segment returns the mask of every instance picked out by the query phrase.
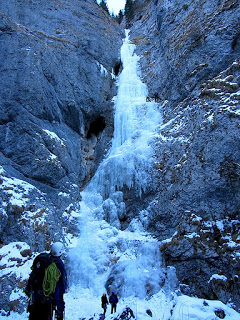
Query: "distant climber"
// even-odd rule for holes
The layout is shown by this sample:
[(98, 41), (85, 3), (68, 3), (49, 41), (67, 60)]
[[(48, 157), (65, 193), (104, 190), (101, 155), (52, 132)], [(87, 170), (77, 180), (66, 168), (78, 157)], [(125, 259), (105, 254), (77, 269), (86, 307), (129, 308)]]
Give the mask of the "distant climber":
[(154, 98), (155, 102), (158, 102), (159, 98), (159, 96), (157, 92), (154, 93)]
[(63, 244), (60, 242), (56, 242), (52, 245), (50, 253), (41, 253), (33, 260), (32, 270), (25, 291), (26, 294), (29, 298), (28, 313), (29, 311), (29, 320), (51, 320), (53, 316), (53, 312), (55, 309), (55, 315), (58, 320), (63, 320), (65, 305), (63, 298), (63, 294), (67, 291), (67, 277), (63, 262), (60, 258), (63, 252)]
[(126, 307), (120, 316), (120, 318), (118, 319), (125, 320), (130, 320), (131, 318), (135, 318), (135, 317), (132, 310), (128, 307)]
[(101, 301), (102, 307), (104, 311), (104, 314), (103, 312), (104, 316), (106, 314), (107, 306), (109, 303), (107, 297), (105, 293), (104, 292), (101, 298)]
[(150, 317), (154, 316), (152, 315), (152, 311), (149, 309), (147, 309), (146, 312)]
[(116, 308), (118, 301), (117, 295), (113, 292), (112, 291), (111, 297), (110, 295), (109, 301), (111, 305), (111, 314), (115, 312), (116, 312)]

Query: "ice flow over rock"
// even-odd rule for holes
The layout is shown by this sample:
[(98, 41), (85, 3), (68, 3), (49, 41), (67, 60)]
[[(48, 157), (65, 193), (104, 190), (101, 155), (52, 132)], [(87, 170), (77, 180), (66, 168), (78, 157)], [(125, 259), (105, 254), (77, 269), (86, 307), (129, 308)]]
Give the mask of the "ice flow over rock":
[[(100, 295), (107, 290), (115, 290), (120, 297), (136, 296), (143, 298), (158, 292), (166, 281), (165, 272), (163, 271), (161, 257), (157, 241), (144, 232), (143, 227), (140, 220), (133, 220), (127, 230), (120, 231), (120, 220), (126, 213), (121, 188), (125, 186), (134, 189), (139, 197), (146, 188), (149, 180), (153, 161), (152, 154), (151, 142), (154, 137), (157, 126), (161, 123), (161, 109), (155, 102), (146, 102), (147, 92), (147, 87), (141, 82), (138, 64), (139, 57), (134, 53), (135, 45), (131, 44), (128, 30), (121, 49), (121, 59), (123, 66), (123, 70), (118, 79), (118, 93), (115, 99), (114, 136), (112, 142), (112, 146), (106, 158), (99, 167), (94, 177), (82, 194), (82, 198), (79, 222), (80, 234), (78, 244), (71, 252), (70, 256), (72, 263), (72, 277), (74, 284), (83, 289), (91, 289), (95, 295)], [(172, 273), (168, 278), (173, 279)]]
[(115, 98), (114, 136), (112, 142), (112, 146), (106, 159), (102, 163), (87, 189), (99, 193), (104, 197), (108, 196), (125, 185), (129, 188), (134, 188), (139, 195), (146, 189), (152, 164), (152, 151), (150, 143), (154, 136), (156, 128), (162, 121), (161, 112), (158, 105), (153, 102), (146, 103), (147, 89), (146, 85), (141, 82), (138, 64), (139, 57), (134, 53), (135, 45), (130, 43), (128, 32), (126, 30), (126, 36), (121, 49), (121, 59), (123, 66), (123, 70), (118, 79), (118, 92)]

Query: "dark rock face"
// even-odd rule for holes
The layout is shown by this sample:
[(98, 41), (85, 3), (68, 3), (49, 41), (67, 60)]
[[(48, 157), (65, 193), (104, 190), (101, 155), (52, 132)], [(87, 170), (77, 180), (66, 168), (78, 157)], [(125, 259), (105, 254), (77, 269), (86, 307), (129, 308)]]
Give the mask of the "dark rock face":
[(143, 74), (143, 79), (148, 86), (151, 96), (156, 91), (160, 94), (162, 98), (170, 101), (174, 104), (199, 90), (197, 85), (210, 78), (215, 76), (221, 71), (228, 67), (233, 60), (238, 57), (240, 48), (239, 35), (240, 30), (239, 15), (240, 9), (238, 0), (222, 0), (210, 3), (206, 0), (193, 1), (189, 0), (180, 3), (179, 1), (165, 1), (161, 0), (153, 1), (146, 1), (138, 0), (140, 11), (136, 10), (136, 16), (131, 29), (132, 39), (137, 44), (137, 51), (141, 56), (141, 63)]
[[(185, 1), (183, 5), (176, 1), (142, 1), (138, 0), (135, 19), (132, 23), (131, 39), (137, 45), (136, 50), (140, 56), (142, 76), (143, 81), (148, 85), (150, 98), (156, 90), (160, 97), (159, 104), (163, 106), (163, 118), (164, 124), (159, 131), (159, 137), (155, 143), (155, 169), (159, 172), (153, 174), (153, 184), (158, 183), (155, 194), (145, 194), (137, 206), (141, 211), (148, 201), (144, 215), (139, 217), (146, 229), (164, 241), (161, 247), (167, 264), (175, 266), (184, 292), (206, 298), (219, 299), (226, 303), (231, 299), (235, 303), (235, 307), (239, 308), (239, 257), (237, 253), (240, 245), (239, 236), (239, 216), (240, 200), (239, 193), (240, 179), (239, 164), (240, 160), (239, 143), (239, 79), (240, 75), (239, 52), (239, 19), (240, 7), (238, 1), (219, 1), (211, 4), (207, 1)], [(127, 212), (137, 212), (136, 204), (129, 201), (125, 203)], [(211, 276), (215, 274), (225, 277), (223, 281)], [(130, 193), (126, 192), (124, 196), (128, 200)]]
[[(1, 60), (0, 65), (1, 75), (0, 152), (11, 161), (12, 166), (26, 177), (55, 188), (68, 188), (68, 183), (75, 183), (81, 187), (85, 182), (89, 180), (95, 169), (95, 165), (103, 158), (102, 145), (108, 146), (113, 129), (112, 120), (112, 104), (111, 99), (116, 92), (113, 76), (115, 65), (119, 63), (119, 53), (122, 35), (119, 26), (93, 1), (72, 1), (68, 3), (57, 1), (46, 3), (39, 1), (10, 1), (0, 5), (1, 14), (0, 36), (1, 46)], [(98, 133), (97, 138), (92, 144), (95, 150), (91, 159), (84, 159), (89, 142), (87, 136), (90, 124), (100, 117), (107, 119), (104, 128)]]
[[(238, 109), (239, 103), (234, 97), (238, 96), (239, 86), (237, 82), (239, 75), (239, 60), (220, 75), (202, 85), (201, 94), (195, 98), (186, 99), (173, 111), (168, 111), (168, 105), (164, 109), (166, 121), (164, 128), (160, 132), (160, 138), (156, 143), (155, 151), (157, 160), (156, 165), (159, 172), (159, 194), (158, 201), (164, 212), (168, 212), (170, 217), (168, 229), (176, 226), (182, 218), (181, 213), (190, 210), (205, 219), (221, 219), (228, 215), (233, 217), (239, 212), (239, 195), (238, 190), (240, 178), (238, 164), (240, 156), (238, 145), (239, 145)], [(173, 213), (177, 213), (177, 218)]]
[[(27, 243), (33, 252), (48, 250), (52, 241), (65, 241), (78, 234), (77, 222), (73, 212), (79, 209), (80, 190), (91, 178), (110, 145), (113, 129), (113, 104), (111, 100), (116, 93), (115, 75), (120, 69), (120, 51), (123, 35), (121, 28), (94, 0), (53, 1), (45, 2), (39, 0), (23, 1), (11, 0), (0, 4), (0, 130), (0, 247), (13, 243), (19, 248)], [(22, 289), (26, 284), (16, 282), (15, 275), (1, 277), (1, 290), (6, 293), (0, 300), (0, 309), (23, 312), (24, 301), (9, 302), (10, 288)], [(22, 259), (19, 252), (19, 267), (32, 257)], [(0, 265), (3, 273), (8, 275), (8, 265)], [(8, 256), (6, 260), (11, 261), (16, 257)]]

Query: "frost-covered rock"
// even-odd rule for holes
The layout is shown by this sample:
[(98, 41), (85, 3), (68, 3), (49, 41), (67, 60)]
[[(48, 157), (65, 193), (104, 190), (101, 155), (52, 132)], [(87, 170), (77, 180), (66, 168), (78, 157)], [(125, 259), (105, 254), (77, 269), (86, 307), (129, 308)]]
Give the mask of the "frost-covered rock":
[[(108, 147), (112, 133), (112, 109), (113, 105), (111, 99), (116, 94), (115, 80), (112, 76), (115, 65), (119, 63), (119, 51), (121, 44), (121, 29), (117, 22), (113, 19), (92, 0), (80, 2), (73, 0), (68, 5), (60, 2), (44, 3), (40, 1), (35, 1), (31, 3), (19, 1), (9, 1), (0, 5), (1, 17), (1, 67), (4, 71), (1, 79), (0, 138), (0, 149), (2, 153), (3, 161), (9, 159), (9, 165), (29, 178), (44, 185), (67, 190), (70, 184), (76, 184), (81, 187), (90, 179)], [(96, 138), (91, 160), (87, 157), (86, 150), (88, 141), (93, 134)]]
[(8, 216), (5, 210), (6, 209), (1, 208), (0, 211), (0, 233), (2, 232), (6, 225), (7, 224)]
[[(234, 229), (239, 230), (240, 221), (227, 219), (214, 221), (204, 221), (200, 218), (193, 215), (189, 215), (189, 223), (184, 222), (180, 224), (178, 231), (170, 239), (162, 241), (161, 249), (164, 253), (167, 262), (176, 266), (178, 278), (184, 285), (180, 286), (183, 293), (190, 295), (196, 293), (200, 295), (204, 294), (213, 299), (218, 299), (226, 303), (232, 300), (237, 302), (239, 293), (237, 289), (239, 285), (239, 276), (236, 267), (239, 262), (239, 255), (238, 253), (240, 246), (239, 238), (234, 236)], [(223, 272), (221, 275), (212, 273), (219, 271)]]
[[(180, 280), (192, 293), (213, 298), (221, 296), (225, 303), (231, 295), (235, 302), (239, 300), (235, 285), (239, 255), (237, 251), (239, 247), (239, 192), (240, 180), (239, 163), (240, 159), (239, 146), (239, 79), (240, 75), (238, 27), (236, 18), (239, 14), (240, 7), (238, 1), (222, 1), (212, 4), (205, 0), (180, 2), (174, 1), (144, 1), (138, 0), (129, 38), (136, 44), (136, 51), (140, 57), (142, 79), (147, 84), (150, 98), (156, 90), (160, 96), (159, 103), (163, 110), (163, 123), (159, 128), (159, 135), (156, 139), (155, 148), (155, 164), (158, 174), (152, 176), (152, 183), (157, 183), (157, 190), (154, 195), (150, 192), (143, 195), (142, 199), (133, 202), (131, 192), (125, 191), (126, 212), (134, 219), (138, 216), (144, 228), (163, 240), (162, 249), (165, 255), (167, 263), (175, 266)], [(224, 274), (228, 279), (229, 284), (224, 287), (227, 293), (225, 298), (219, 286), (210, 288), (208, 281), (213, 274), (217, 274), (221, 270), (225, 270)], [(209, 229), (207, 222), (217, 224)], [(219, 227), (223, 220), (225, 221), (223, 229)], [(205, 222), (204, 230), (200, 231)]]
[(32, 263), (31, 256), (32, 258), (32, 252), (29, 245), (24, 242), (13, 242), (8, 245), (2, 246), (0, 249), (0, 278), (1, 286), (0, 284), (1, 291), (5, 293), (1, 295), (0, 300), (0, 305), (7, 311), (14, 311), (23, 312), (26, 305), (27, 300), (25, 296), (22, 291), (26, 285), (27, 280), (31, 270), (30, 267)]
[(239, 1), (226, 1), (210, 2), (206, 0), (200, 0), (196, 1), (188, 0), (181, 2), (176, 0), (170, 1), (161, 0), (153, 1), (146, 1), (136, 0), (139, 6), (136, 10), (131, 29), (131, 38), (137, 45), (137, 52), (141, 59), (141, 69), (143, 73), (143, 78), (149, 89), (150, 96), (153, 96), (154, 92), (158, 92), (161, 99), (167, 99), (175, 104), (188, 96), (193, 95), (195, 91), (199, 91), (198, 85), (204, 81), (213, 77), (218, 73), (228, 67), (239, 55), (239, 36), (238, 17), (240, 13)]

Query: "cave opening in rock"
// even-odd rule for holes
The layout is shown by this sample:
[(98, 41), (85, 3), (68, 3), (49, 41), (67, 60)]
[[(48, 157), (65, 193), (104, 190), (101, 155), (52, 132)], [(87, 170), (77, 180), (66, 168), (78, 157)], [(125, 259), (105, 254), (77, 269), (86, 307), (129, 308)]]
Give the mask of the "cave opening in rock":
[(102, 116), (100, 116), (91, 122), (87, 133), (87, 139), (90, 139), (94, 134), (96, 137), (105, 129), (106, 125), (105, 118)]
[(118, 76), (120, 71), (122, 67), (122, 63), (121, 60), (117, 62), (114, 67), (114, 73), (117, 77)]

